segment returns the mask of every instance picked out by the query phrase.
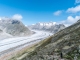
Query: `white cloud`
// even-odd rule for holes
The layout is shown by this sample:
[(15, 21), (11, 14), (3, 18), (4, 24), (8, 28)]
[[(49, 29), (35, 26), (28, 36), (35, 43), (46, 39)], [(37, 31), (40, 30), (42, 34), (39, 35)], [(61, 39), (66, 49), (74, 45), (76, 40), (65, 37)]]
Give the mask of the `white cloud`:
[(75, 0), (75, 4), (76, 4), (80, 3), (80, 0)]
[(21, 20), (22, 20), (23, 16), (22, 18), (22, 15), (18, 14), (16, 14), (12, 16), (12, 19)]
[(1, 16), (0, 19), (1, 21)]
[(23, 17), (19, 14), (17, 14), (13, 15), (13, 16), (9, 18), (10, 17), (0, 17), (0, 20), (8, 20), (12, 19), (17, 20), (22, 20)]
[(68, 16), (66, 20), (61, 21), (60, 23), (62, 23), (66, 26), (68, 26), (74, 23), (80, 19), (80, 16), (74, 16), (76, 17)]
[(10, 18), (6, 17), (0, 17), (0, 20), (10, 20)]
[(79, 5), (75, 7), (68, 8), (66, 12), (73, 13), (75, 13), (80, 12), (80, 5)]
[(59, 10), (53, 13), (55, 16), (58, 16), (63, 12)]

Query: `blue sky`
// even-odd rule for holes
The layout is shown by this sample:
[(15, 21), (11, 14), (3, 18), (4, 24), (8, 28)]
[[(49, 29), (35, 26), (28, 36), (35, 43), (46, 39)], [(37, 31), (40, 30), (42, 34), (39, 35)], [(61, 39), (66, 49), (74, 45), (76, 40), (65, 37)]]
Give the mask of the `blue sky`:
[(80, 18), (80, 14), (79, 13), (80, 11), (79, 6), (80, 8), (79, 2), (80, 4), (80, 0), (0, 0), (0, 17), (10, 17), (10, 18), (14, 16), (18, 17), (19, 19), (21, 16), (22, 22), (26, 25), (28, 25), (33, 24), (39, 22), (47, 22), (51, 21), (59, 23), (62, 23), (67, 25), (71, 24), (75, 22), (74, 20), (76, 20)]

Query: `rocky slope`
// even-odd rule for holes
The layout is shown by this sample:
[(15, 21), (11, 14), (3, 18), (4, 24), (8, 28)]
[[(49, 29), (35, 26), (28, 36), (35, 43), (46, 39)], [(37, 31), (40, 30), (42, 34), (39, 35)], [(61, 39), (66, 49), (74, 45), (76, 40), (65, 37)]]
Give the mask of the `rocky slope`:
[(13, 36), (26, 36), (31, 34), (31, 31), (26, 27), (25, 26), (21, 21), (17, 20), (10, 19), (6, 20), (2, 19), (1, 21), (0, 19), (0, 29), (4, 31), (2, 32), (5, 32)]
[(31, 29), (40, 30), (47, 31), (53, 33), (55, 33), (65, 28), (66, 27), (62, 24), (56, 24), (56, 22), (51, 22), (47, 23), (37, 23), (33, 25), (27, 26)]
[(14, 37), (13, 36), (7, 33), (2, 31), (1, 29), (0, 32), (0, 40), (4, 40), (3, 39)]
[(60, 59), (68, 60), (72, 60), (77, 59), (75, 60), (80, 60), (80, 19), (79, 21), (72, 25), (58, 32), (52, 36), (46, 39), (34, 46), (30, 49), (31, 51), (25, 53), (23, 57), (19, 59), (22, 60), (52, 60), (57, 59), (62, 60)]

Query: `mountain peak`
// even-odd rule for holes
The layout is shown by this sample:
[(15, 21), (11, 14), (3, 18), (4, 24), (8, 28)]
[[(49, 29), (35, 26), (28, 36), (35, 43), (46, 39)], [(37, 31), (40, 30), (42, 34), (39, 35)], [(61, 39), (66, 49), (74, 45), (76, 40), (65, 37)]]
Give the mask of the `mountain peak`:
[(52, 26), (58, 24), (55, 22), (43, 22), (45, 23), (38, 22), (40, 23), (36, 23), (35, 25), (46, 26)]
[(1, 19), (0, 22), (0, 29), (7, 33), (12, 35), (15, 36), (26, 36), (32, 33), (31, 32), (26, 26), (25, 28), (25, 26), (20, 20), (16, 20), (8, 18), (6, 19)]
[(54, 33), (56, 33), (57, 31), (61, 31), (60, 30), (65, 28), (66, 27), (62, 24), (58, 24), (55, 22), (47, 22), (43, 23), (39, 22), (40, 23), (37, 23), (33, 25), (27, 26), (31, 29), (41, 30), (48, 31)]

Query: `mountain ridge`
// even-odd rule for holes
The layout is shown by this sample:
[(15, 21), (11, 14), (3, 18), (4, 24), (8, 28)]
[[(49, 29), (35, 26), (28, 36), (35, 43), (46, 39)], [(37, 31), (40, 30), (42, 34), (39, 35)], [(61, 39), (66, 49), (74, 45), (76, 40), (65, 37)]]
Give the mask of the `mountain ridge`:
[(58, 24), (55, 22), (50, 22), (46, 23), (38, 23), (28, 26), (30, 29), (41, 30), (53, 33), (55, 33), (65, 28), (66, 27), (62, 24)]

